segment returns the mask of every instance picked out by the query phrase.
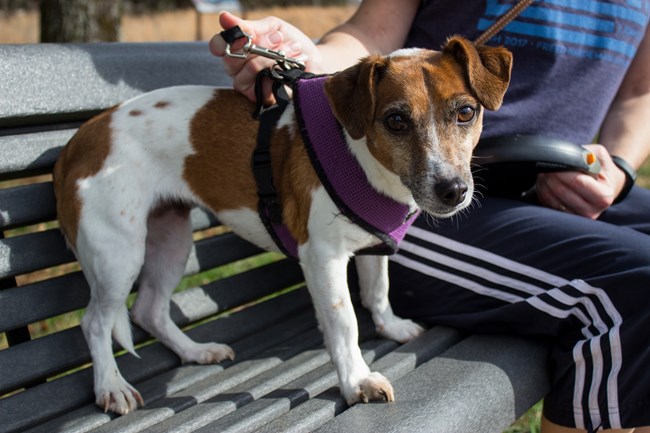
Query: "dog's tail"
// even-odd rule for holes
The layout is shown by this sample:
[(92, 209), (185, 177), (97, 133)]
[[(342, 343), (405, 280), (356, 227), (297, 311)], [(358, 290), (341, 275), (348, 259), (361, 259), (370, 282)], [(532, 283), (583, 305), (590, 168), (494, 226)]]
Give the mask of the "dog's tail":
[(113, 337), (123, 348), (133, 355), (139, 358), (139, 355), (136, 353), (133, 342), (132, 332), (130, 324), (129, 314), (126, 306), (124, 304), (116, 314), (114, 326), (112, 332)]

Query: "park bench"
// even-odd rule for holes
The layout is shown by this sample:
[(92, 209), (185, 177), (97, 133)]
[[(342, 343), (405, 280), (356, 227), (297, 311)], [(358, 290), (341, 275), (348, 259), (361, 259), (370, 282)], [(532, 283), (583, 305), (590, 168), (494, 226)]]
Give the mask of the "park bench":
[(181, 84), (231, 85), (220, 61), (209, 54), (206, 43), (160, 43), (154, 44), (0, 45), (0, 337), (5, 336), (0, 351), (0, 432), (193, 432), (306, 431), (337, 432), (383, 432), (500, 433), (548, 391), (547, 345), (513, 336), (473, 335), (445, 327), (434, 327), (412, 342), (400, 344), (377, 337), (367, 312), (358, 309), (362, 349), (367, 361), (393, 381), (397, 401), (389, 404), (360, 404), (349, 409), (338, 393), (336, 376), (323, 344), (298, 264), (278, 255), (266, 253), (219, 227), (219, 222), (200, 208), (192, 211), (196, 240), (187, 271), (191, 286), (174, 294), (172, 309), (174, 319), (198, 341), (221, 341), (233, 346), (238, 358), (214, 366), (182, 365), (175, 355), (134, 325), (134, 334), (141, 359), (117, 351), (118, 363), (126, 379), (141, 391), (147, 406), (123, 417), (106, 414), (94, 405), (90, 356), (77, 320), (88, 300), (88, 288), (56, 225), (55, 203), (49, 174), (59, 152), (76, 128), (91, 116), (119, 102), (155, 88)]

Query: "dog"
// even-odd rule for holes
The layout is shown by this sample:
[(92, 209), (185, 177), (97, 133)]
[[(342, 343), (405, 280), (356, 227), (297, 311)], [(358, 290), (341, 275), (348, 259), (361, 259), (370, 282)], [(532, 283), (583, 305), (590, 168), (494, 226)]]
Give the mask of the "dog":
[[(251, 116), (253, 104), (234, 90), (199, 86), (179, 86), (152, 91), (114, 107), (84, 123), (62, 150), (54, 169), (54, 187), (61, 230), (79, 262), (90, 287), (90, 301), (81, 324), (93, 361), (96, 404), (105, 411), (126, 414), (145, 404), (138, 391), (121, 376), (112, 353), (111, 336), (128, 351), (135, 354), (125, 300), (137, 279), (139, 286), (138, 298), (131, 310), (131, 319), (175, 352), (183, 362), (214, 363), (235, 357), (231, 347), (216, 343), (196, 344), (170, 320), (170, 296), (183, 274), (192, 243), (189, 213), (193, 205), (202, 205), (240, 236), (268, 250), (279, 250), (257, 213), (258, 197), (250, 163), (259, 124)], [(325, 92), (334, 115), (344, 129), (345, 141), (375, 190), (415, 211), (421, 210), (434, 217), (449, 217), (470, 204), (474, 188), (470, 164), (473, 149), (481, 134), (483, 109), (498, 110), (510, 80), (512, 57), (506, 48), (479, 46), (457, 36), (449, 38), (441, 51), (403, 49), (386, 56), (372, 55), (325, 80)], [(322, 184), (309, 159), (292, 110), (287, 110), (280, 120), (271, 143), (273, 172), (284, 221), (297, 243), (299, 259), (329, 353), (338, 375), (341, 393), (348, 403), (394, 400), (393, 388), (385, 377), (368, 369), (358, 345), (358, 329), (346, 279), (346, 265), (355, 252), (377, 244), (379, 239), (340, 213)], [(394, 315), (388, 300), (387, 256), (356, 255), (362, 303), (369, 310), (380, 335), (403, 343), (423, 333), (421, 325)]]

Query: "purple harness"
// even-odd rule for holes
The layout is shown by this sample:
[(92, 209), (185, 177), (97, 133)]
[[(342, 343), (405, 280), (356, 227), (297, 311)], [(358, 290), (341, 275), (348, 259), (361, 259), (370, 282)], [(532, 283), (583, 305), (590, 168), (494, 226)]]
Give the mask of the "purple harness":
[[(375, 190), (369, 183), (365, 173), (350, 150), (345, 140), (343, 129), (334, 116), (324, 92), (324, 86), (327, 76), (320, 76), (312, 78), (299, 78), (293, 82), (293, 97), (296, 116), (307, 151), (322, 184), (343, 215), (382, 241), (378, 246), (356, 252), (363, 254), (393, 254), (397, 249), (407, 230), (417, 217), (419, 212), (411, 212), (409, 207), (390, 198)], [(276, 221), (271, 221), (268, 210), (260, 209), (260, 214), (270, 234), (280, 249), (289, 257), (297, 258), (297, 243), (285, 225)]]

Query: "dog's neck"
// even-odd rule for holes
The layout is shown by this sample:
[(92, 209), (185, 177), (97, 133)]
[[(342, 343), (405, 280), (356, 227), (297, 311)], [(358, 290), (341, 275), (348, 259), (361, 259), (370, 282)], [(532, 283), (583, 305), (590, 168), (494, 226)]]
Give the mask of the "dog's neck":
[(346, 131), (344, 131), (351, 152), (365, 172), (368, 178), (369, 184), (378, 191), (394, 200), (407, 206), (414, 211), (418, 209), (417, 205), (410, 191), (401, 181), (397, 175), (382, 165), (370, 152), (367, 141), (365, 137), (358, 140), (352, 139)]

